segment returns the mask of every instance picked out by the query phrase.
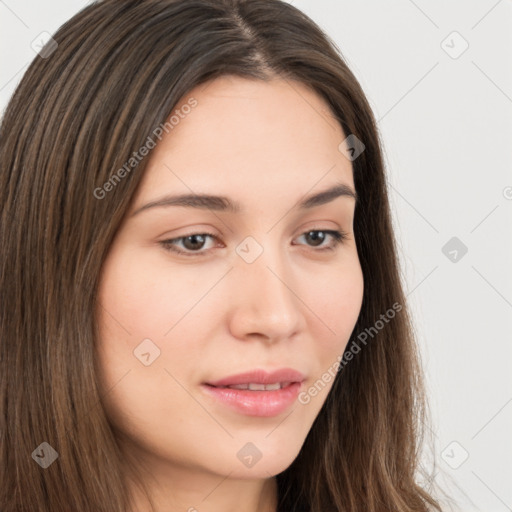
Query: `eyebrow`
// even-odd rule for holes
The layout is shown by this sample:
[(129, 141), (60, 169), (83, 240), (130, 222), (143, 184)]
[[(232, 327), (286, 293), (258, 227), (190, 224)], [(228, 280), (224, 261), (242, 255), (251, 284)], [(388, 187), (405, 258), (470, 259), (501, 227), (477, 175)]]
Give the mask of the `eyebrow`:
[[(235, 214), (243, 211), (241, 204), (225, 196), (221, 196), (204, 194), (186, 194), (180, 195), (166, 196), (160, 199), (152, 201), (138, 208), (132, 215), (133, 216), (143, 211), (158, 207), (162, 207), (177, 206), (226, 212)], [(358, 195), (350, 186), (341, 183), (327, 189), (305, 197), (301, 201), (294, 205), (295, 209), (305, 210), (329, 203), (339, 197), (347, 197), (358, 201)]]

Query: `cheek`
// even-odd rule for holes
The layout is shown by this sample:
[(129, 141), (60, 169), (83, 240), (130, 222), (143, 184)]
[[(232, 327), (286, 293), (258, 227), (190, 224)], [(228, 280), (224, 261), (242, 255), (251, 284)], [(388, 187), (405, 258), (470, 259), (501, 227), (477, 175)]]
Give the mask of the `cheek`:
[(298, 401), (304, 409), (308, 417), (312, 422), (319, 412), (333, 386), (336, 377), (339, 370), (339, 363), (352, 334), (360, 312), (363, 298), (364, 284), (363, 275), (359, 262), (356, 258), (352, 265), (346, 265), (334, 273), (331, 268), (329, 274), (318, 279), (317, 283), (324, 286), (314, 294), (309, 292), (310, 308), (312, 312), (309, 316), (311, 323), (309, 327), (311, 337), (314, 341), (310, 354), (312, 369), (311, 377), (306, 382), (303, 390), (299, 396)]
[(324, 275), (320, 282), (324, 285), (322, 290), (318, 291), (315, 296), (312, 319), (316, 328), (311, 330), (314, 343), (312, 360), (316, 362), (312, 377), (307, 382), (303, 392), (299, 398), (299, 402), (315, 416), (326, 399), (333, 385), (339, 369), (339, 362), (349, 342), (360, 312), (363, 298), (364, 283), (362, 271), (358, 259), (354, 258), (348, 261), (336, 271), (330, 270), (329, 275)]
[[(354, 257), (346, 262), (337, 270), (330, 269), (323, 275), (317, 277), (316, 286), (312, 287), (310, 281), (308, 285), (310, 291), (303, 291), (309, 298), (308, 303), (313, 313), (315, 323), (318, 327), (316, 331), (318, 335), (317, 339), (324, 339), (326, 350), (338, 353), (343, 351), (357, 321), (361, 308), (363, 298), (364, 284), (362, 271), (358, 258)], [(322, 329), (325, 334), (322, 336), (318, 334), (318, 329)]]
[[(99, 332), (97, 352), (99, 360), (100, 380), (103, 391), (108, 397), (106, 404), (113, 419), (118, 418), (119, 424), (130, 425), (128, 419), (137, 417), (142, 425), (148, 422), (147, 428), (155, 419), (155, 410), (167, 418), (172, 417), (172, 411), (181, 410), (187, 406), (180, 397), (180, 389), (167, 370), (181, 382), (186, 382), (188, 375), (202, 352), (198, 343), (191, 343), (193, 333), (197, 336), (197, 328), (204, 320), (201, 316), (201, 308), (192, 308), (211, 285), (207, 282), (202, 284), (192, 272), (180, 272), (144, 258), (143, 251), (131, 250), (119, 251), (114, 247), (104, 265), (98, 293), (97, 317)], [(184, 327), (191, 325), (191, 337), (184, 336)]]
[(130, 333), (130, 336), (141, 340), (145, 338), (162, 338), (198, 300), (204, 292), (201, 285), (197, 282), (192, 272), (181, 272), (177, 268), (164, 265), (150, 256), (154, 254), (149, 251), (138, 251), (134, 248), (133, 250), (113, 251), (111, 257), (105, 264), (98, 297), (104, 313), (104, 322), (120, 334)]
[[(180, 302), (170, 310), (169, 296), (176, 290), (165, 286), (163, 277), (154, 267), (142, 265), (140, 261), (137, 265), (118, 259), (115, 265), (105, 265), (105, 277), (100, 286), (98, 316), (99, 337), (97, 350), (100, 386), (104, 397), (103, 402), (108, 417), (118, 430), (148, 447), (157, 440), (163, 443), (170, 433), (177, 436), (183, 427), (183, 416), (197, 417), (197, 404), (189, 399), (177, 382), (186, 382), (187, 370), (191, 368), (193, 358), (198, 358), (192, 347), (177, 343), (171, 345), (173, 332), (168, 337), (163, 336), (183, 313), (179, 313), (183, 306)], [(181, 411), (178, 418), (175, 411)]]

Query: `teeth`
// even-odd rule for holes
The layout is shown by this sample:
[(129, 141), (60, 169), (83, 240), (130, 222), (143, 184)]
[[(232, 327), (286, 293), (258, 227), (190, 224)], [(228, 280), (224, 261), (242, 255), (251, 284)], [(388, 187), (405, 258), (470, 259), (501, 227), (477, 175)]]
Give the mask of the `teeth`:
[(271, 391), (280, 389), (285, 387), (289, 385), (289, 382), (284, 382), (264, 385), (266, 384), (251, 383), (226, 386), (227, 387), (233, 389), (245, 390), (258, 391)]

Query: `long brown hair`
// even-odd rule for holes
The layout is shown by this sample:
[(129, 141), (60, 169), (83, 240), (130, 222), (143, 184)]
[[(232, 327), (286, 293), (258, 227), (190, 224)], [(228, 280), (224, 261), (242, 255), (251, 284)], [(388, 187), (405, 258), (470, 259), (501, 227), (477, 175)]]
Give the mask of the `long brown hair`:
[[(97, 377), (95, 310), (101, 266), (141, 179), (148, 159), (143, 158), (111, 186), (107, 199), (95, 194), (146, 142), (157, 126), (163, 126), (180, 100), (197, 85), (227, 74), (260, 80), (279, 78), (306, 84), (322, 96), (346, 135), (354, 135), (365, 144), (364, 150), (352, 163), (357, 196), (354, 229), (364, 280), (363, 304), (352, 338), (367, 332), (364, 347), (338, 372), (332, 388), (297, 457), (283, 473), (277, 475), (279, 511), (401, 512), (441, 510), (435, 499), (417, 483), (425, 400), (413, 331), (402, 287), (388, 200), (381, 145), (373, 114), (358, 81), (347, 67), (338, 48), (314, 22), (297, 9), (281, 0), (105, 0), (88, 5), (53, 34), (54, 41), (32, 62), (7, 106), (0, 129), (0, 242), (2, 249), (0, 272), (0, 380), (1, 414), (0, 509), (4, 512), (128, 511), (130, 505), (124, 459), (102, 406)], [(49, 444), (58, 454), (57, 462), (43, 468), (35, 462), (39, 452), (48, 456)], [(382, 329), (375, 328), (376, 322), (396, 303), (402, 307)]]

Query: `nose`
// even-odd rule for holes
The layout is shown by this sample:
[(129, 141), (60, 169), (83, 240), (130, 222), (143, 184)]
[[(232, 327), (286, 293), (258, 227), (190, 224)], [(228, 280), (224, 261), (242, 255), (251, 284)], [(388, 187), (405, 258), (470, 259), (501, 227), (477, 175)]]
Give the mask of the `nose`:
[(296, 290), (298, 278), (294, 277), (293, 270), (283, 254), (279, 254), (279, 250), (266, 247), (255, 261), (248, 263), (242, 258), (236, 258), (235, 267), (231, 273), (230, 280), (232, 307), (230, 319), (230, 327), (232, 335), (239, 339), (261, 338), (269, 342), (275, 342), (288, 339), (297, 334), (303, 327), (303, 318), (304, 298), (301, 298)]

